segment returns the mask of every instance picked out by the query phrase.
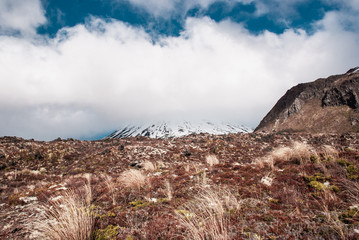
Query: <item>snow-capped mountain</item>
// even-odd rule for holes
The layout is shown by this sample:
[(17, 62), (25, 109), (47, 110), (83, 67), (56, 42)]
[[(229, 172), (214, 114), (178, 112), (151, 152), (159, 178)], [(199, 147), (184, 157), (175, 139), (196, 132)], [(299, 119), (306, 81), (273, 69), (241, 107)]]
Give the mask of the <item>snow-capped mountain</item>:
[(166, 138), (186, 136), (186, 135), (203, 133), (216, 134), (216, 135), (234, 133), (243, 132), (245, 133), (254, 131), (248, 127), (230, 124), (220, 123), (213, 123), (208, 121), (196, 122), (192, 122), (186, 121), (176, 122), (165, 121), (157, 123), (152, 124), (134, 125), (129, 125), (125, 127), (119, 129), (114, 132), (105, 138), (122, 138), (131, 137), (144, 136), (152, 138)]

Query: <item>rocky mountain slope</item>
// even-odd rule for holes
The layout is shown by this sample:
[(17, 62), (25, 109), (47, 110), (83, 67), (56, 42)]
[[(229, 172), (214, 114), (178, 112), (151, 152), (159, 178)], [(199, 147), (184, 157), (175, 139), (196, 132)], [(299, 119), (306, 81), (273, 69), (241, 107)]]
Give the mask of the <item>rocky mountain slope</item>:
[(240, 126), (232, 124), (218, 123), (211, 122), (207, 121), (196, 122), (184, 121), (164, 121), (150, 124), (136, 125), (129, 125), (114, 132), (105, 138), (122, 138), (143, 136), (153, 138), (169, 138), (186, 136), (192, 134), (197, 134), (204, 133), (220, 135), (223, 134), (235, 133), (252, 132), (252, 129), (244, 126)]
[(359, 129), (359, 114), (358, 110), (359, 104), (359, 68), (353, 68), (344, 74), (332, 76), (324, 79), (322, 78), (310, 83), (300, 84), (290, 89), (286, 93), (275, 105), (259, 124), (255, 131), (266, 131), (270, 132), (277, 131), (297, 131), (315, 133), (342, 133), (350, 131), (357, 132)]

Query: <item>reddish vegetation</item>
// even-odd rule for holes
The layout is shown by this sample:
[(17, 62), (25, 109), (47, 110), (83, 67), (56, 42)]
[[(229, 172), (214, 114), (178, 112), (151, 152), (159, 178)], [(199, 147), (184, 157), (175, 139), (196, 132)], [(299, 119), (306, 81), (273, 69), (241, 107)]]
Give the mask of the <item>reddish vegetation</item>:
[[(333, 135), (319, 135), (279, 133), (275, 134), (236, 134), (217, 136), (203, 134), (168, 140), (141, 138), (118, 139), (97, 141), (57, 140), (50, 142), (41, 142), (11, 137), (0, 137), (0, 239), (36, 239), (39, 235), (35, 225), (35, 221), (46, 221), (43, 206), (51, 205), (60, 196), (66, 196), (65, 191), (72, 190), (88, 205), (94, 220), (93, 237), (99, 239), (191, 239), (189, 231), (183, 224), (183, 220), (194, 218), (195, 205), (204, 187), (213, 189), (217, 192), (231, 192), (231, 203), (224, 203), (227, 207), (221, 218), (224, 222), (226, 232), (223, 239), (357, 239), (359, 235), (359, 184), (358, 180), (359, 170), (359, 134)], [(129, 178), (140, 179), (136, 184), (128, 184)], [(238, 203), (233, 209), (227, 206), (234, 204), (234, 197)], [(221, 196), (221, 201), (225, 201), (225, 196)], [(134, 168), (139, 171), (127, 171)], [(186, 208), (190, 204), (192, 208)]]

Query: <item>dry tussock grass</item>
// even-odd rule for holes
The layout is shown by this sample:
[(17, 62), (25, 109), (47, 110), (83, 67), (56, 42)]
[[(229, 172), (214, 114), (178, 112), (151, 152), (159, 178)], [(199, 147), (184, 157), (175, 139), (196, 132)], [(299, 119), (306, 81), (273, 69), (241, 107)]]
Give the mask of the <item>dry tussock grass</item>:
[(117, 201), (116, 203), (116, 189), (115, 184), (111, 176), (110, 176), (106, 174), (103, 175), (104, 182), (107, 187), (107, 189), (110, 195), (111, 195), (112, 203), (114, 205), (116, 205)]
[(167, 198), (168, 200), (172, 200), (173, 196), (173, 191), (170, 183), (167, 179), (165, 182), (166, 192)]
[(316, 200), (318, 205), (321, 209), (325, 218), (325, 220), (327, 224), (337, 235), (341, 239), (348, 239), (347, 232), (347, 228), (344, 223), (339, 220), (339, 213), (336, 211), (331, 211), (332, 206), (336, 204), (339, 204), (340, 202), (338, 198), (334, 193), (329, 190), (325, 189), (323, 193)]
[(121, 173), (121, 174), (118, 180), (121, 184), (126, 187), (135, 189), (140, 190), (147, 182), (147, 176), (143, 174), (140, 170), (133, 169), (129, 169)]
[(92, 194), (91, 181), (91, 174), (87, 173), (86, 175), (85, 173), (85, 177), (87, 181), (87, 184), (84, 185), (84, 189), (86, 194), (84, 195), (86, 204), (89, 206), (91, 205), (91, 202), (93, 198)]
[(155, 165), (150, 161), (145, 161), (143, 164), (143, 169), (147, 171), (155, 171), (156, 169)]
[(225, 240), (230, 239), (229, 220), (229, 214), (234, 211), (238, 211), (240, 208), (240, 202), (227, 190), (222, 189), (220, 190), (215, 190), (209, 187), (201, 187), (201, 188), (197, 196), (191, 201), (184, 205), (183, 210), (177, 210), (176, 214), (179, 220), (180, 224), (185, 230), (185, 235), (186, 239), (201, 240)]
[(301, 161), (305, 161), (309, 160), (312, 155), (316, 155), (316, 153), (314, 149), (306, 143), (296, 141), (291, 144), (291, 146), (279, 147), (275, 149), (267, 155), (261, 158), (254, 160), (253, 164), (257, 165), (262, 168), (266, 166), (267, 164), (270, 168), (274, 169), (274, 165), (276, 161), (282, 160), (283, 161), (287, 161), (291, 159), (297, 159)]
[(305, 160), (309, 160), (312, 155), (316, 155), (316, 153), (314, 149), (309, 145), (305, 143), (296, 141), (296, 142), (293, 143), (291, 148), (292, 150), (289, 160), (291, 158), (295, 158)]
[(338, 151), (333, 147), (329, 145), (323, 145), (321, 148), (321, 150), (325, 158), (331, 157), (332, 158), (337, 158), (338, 156)]
[(50, 205), (42, 206), (45, 211), (45, 219), (42, 219), (35, 223), (35, 228), (40, 234), (39, 239), (64, 240), (62, 239), (77, 240), (87, 240), (91, 239), (94, 226), (94, 219), (90, 211), (90, 207), (85, 200), (90, 198), (90, 194), (87, 186), (83, 202), (74, 191), (67, 191), (63, 193), (62, 197), (51, 203)]
[(354, 205), (359, 205), (359, 182), (353, 181), (346, 179), (341, 179), (340, 182), (337, 183), (338, 186), (346, 196), (346, 197), (351, 204)]

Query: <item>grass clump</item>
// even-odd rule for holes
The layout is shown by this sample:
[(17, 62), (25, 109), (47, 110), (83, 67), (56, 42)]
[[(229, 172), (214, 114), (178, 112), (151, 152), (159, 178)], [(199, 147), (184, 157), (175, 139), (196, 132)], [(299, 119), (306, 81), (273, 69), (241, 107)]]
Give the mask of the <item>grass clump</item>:
[(310, 186), (320, 191), (324, 190), (325, 188), (326, 190), (326, 186), (322, 183), (317, 181), (311, 181), (309, 182), (309, 186)]
[(135, 189), (139, 190), (145, 185), (147, 181), (147, 177), (140, 171), (135, 169), (132, 169), (122, 172), (119, 178), (119, 181), (126, 187)]
[(116, 237), (119, 233), (119, 232), (120, 227), (118, 226), (108, 225), (105, 229), (100, 229), (96, 230), (94, 234), (95, 236), (95, 240), (101, 240), (116, 239)]
[(194, 199), (183, 206), (184, 209), (178, 210), (175, 211), (180, 224), (185, 230), (185, 239), (202, 240), (225, 240), (230, 239), (230, 233), (229, 224), (230, 214), (234, 209), (239, 210), (240, 206), (238, 201), (229, 191), (223, 190), (216, 191), (210, 188), (202, 187), (197, 195)]
[(342, 213), (339, 217), (340, 221), (345, 222), (343, 223), (349, 224), (358, 223), (359, 219), (359, 209), (356, 207), (352, 208), (347, 209), (344, 213)]
[(340, 165), (344, 167), (347, 171), (347, 177), (350, 179), (355, 180), (359, 178), (358, 174), (358, 170), (357, 167), (354, 166), (353, 163), (350, 162), (343, 159), (338, 159), (336, 162)]
[(344, 167), (346, 167), (350, 165), (351, 165), (351, 163), (344, 159), (337, 159), (336, 162), (340, 165)]
[(135, 207), (135, 209), (137, 209), (149, 206), (150, 204), (150, 203), (142, 201), (143, 200), (136, 200), (138, 201), (133, 201), (129, 203), (131, 206)]
[(314, 155), (311, 155), (310, 157), (310, 161), (313, 163), (318, 163), (318, 157)]
[(329, 180), (332, 178), (330, 176), (326, 176), (321, 173), (315, 173), (314, 175), (305, 177), (306, 181), (308, 181), (308, 184), (309, 186), (314, 188), (319, 191), (330, 190), (335, 191), (333, 192), (338, 192), (341, 190), (335, 185), (333, 185), (329, 184)]
[(315, 181), (321, 182), (328, 181), (329, 181), (331, 177), (329, 176), (325, 176), (324, 174), (320, 173), (315, 173), (315, 174), (311, 176), (307, 176), (306, 179), (306, 180), (310, 182)]
[(358, 170), (354, 165), (350, 165), (346, 167), (347, 173), (348, 178), (353, 180), (358, 179), (359, 176), (357, 175), (358, 171)]
[(34, 224), (40, 233), (40, 239), (46, 239), (61, 240), (65, 239), (78, 240), (90, 240), (92, 236), (94, 228), (94, 217), (91, 213), (90, 208), (85, 201), (81, 201), (77, 195), (72, 191), (68, 191), (63, 194), (62, 198), (55, 202), (50, 206), (43, 206), (46, 211), (45, 215), (45, 219)]

